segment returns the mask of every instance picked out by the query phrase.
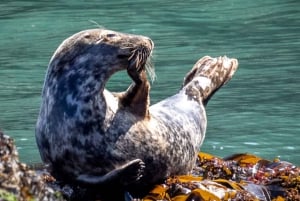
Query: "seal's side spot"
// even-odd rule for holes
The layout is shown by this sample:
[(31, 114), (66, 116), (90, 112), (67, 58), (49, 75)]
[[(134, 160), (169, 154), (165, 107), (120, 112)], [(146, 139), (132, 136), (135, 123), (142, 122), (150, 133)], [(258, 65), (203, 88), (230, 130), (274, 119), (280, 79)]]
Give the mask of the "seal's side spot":
[[(174, 95), (151, 106), (149, 97), (150, 85), (147, 78), (146, 70), (153, 72), (152, 65), (148, 63), (154, 46), (152, 41), (147, 37), (122, 33), (103, 29), (94, 29), (80, 32), (66, 39), (55, 52), (49, 64), (42, 94), (42, 101), (39, 115), (36, 126), (36, 139), (43, 161), (51, 165), (54, 175), (57, 179), (85, 185), (103, 185), (110, 184), (129, 189), (157, 183), (169, 176), (189, 173), (194, 165), (199, 150), (205, 136), (206, 126), (206, 121), (205, 105), (214, 92), (231, 79), (238, 66), (237, 60), (225, 57), (213, 58), (207, 56), (199, 60), (185, 78), (181, 89)], [(114, 73), (125, 69), (132, 80), (132, 83), (125, 92), (117, 93), (111, 92), (105, 89), (106, 83)]]

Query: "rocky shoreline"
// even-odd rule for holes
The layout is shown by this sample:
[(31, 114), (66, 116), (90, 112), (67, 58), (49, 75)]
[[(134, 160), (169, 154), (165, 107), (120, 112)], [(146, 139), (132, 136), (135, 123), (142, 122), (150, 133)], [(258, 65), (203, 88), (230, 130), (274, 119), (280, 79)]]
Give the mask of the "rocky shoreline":
[(36, 171), (31, 168), (27, 165), (19, 161), (18, 153), (15, 146), (13, 139), (6, 135), (4, 135), (0, 130), (0, 200), (6, 201), (29, 201), (40, 200), (47, 201), (58, 200), (56, 201), (64, 200), (59, 192), (55, 192), (52, 188), (47, 185), (43, 177), (43, 174)]
[[(290, 163), (283, 161), (269, 161), (250, 154), (237, 154), (223, 159), (204, 153), (199, 153), (198, 161), (192, 175), (186, 175), (169, 178), (162, 184), (155, 186), (142, 200), (149, 201), (153, 201), (157, 200), (166, 201), (219, 200), (234, 200), (293, 201), (300, 200), (300, 168)], [(85, 189), (67, 184), (60, 184), (49, 174), (45, 167), (33, 167), (20, 162), (18, 155), (13, 139), (6, 135), (0, 131), (0, 201), (61, 201), (68, 200), (72, 201), (79, 200), (101, 200), (101, 196), (97, 195), (93, 195)], [(132, 200), (129, 193), (126, 200)]]

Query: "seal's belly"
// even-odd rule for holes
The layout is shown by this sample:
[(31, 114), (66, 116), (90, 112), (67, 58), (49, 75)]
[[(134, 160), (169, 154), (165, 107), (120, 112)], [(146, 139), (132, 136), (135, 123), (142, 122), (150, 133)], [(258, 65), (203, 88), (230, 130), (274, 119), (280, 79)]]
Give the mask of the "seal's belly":
[(107, 111), (105, 121), (105, 129), (100, 133), (100, 129), (94, 130), (97, 132), (86, 135), (65, 135), (65, 133), (70, 133), (75, 132), (69, 127), (64, 127), (72, 130), (51, 129), (57, 133), (47, 133), (54, 136), (45, 138), (55, 140), (50, 145), (49, 149), (43, 148), (44, 152), (43, 154), (47, 160), (52, 161), (52, 165), (57, 166), (56, 172), (64, 171), (59, 175), (64, 175), (64, 172), (77, 175), (87, 172), (94, 174), (104, 174), (134, 159), (140, 159), (145, 162), (146, 166), (145, 175), (144, 179), (153, 182), (171, 175), (180, 174), (185, 174), (192, 169), (196, 159), (196, 155), (199, 150), (205, 135), (206, 123), (206, 114), (203, 106), (193, 101), (183, 104), (181, 100), (185, 98), (183, 94), (178, 94), (156, 104), (150, 107), (150, 118), (142, 120), (129, 112), (118, 108), (113, 96), (108, 94), (110, 97), (109, 101), (113, 100), (115, 107), (110, 106)]
[(114, 146), (115, 148), (114, 152), (120, 153), (119, 157), (123, 157), (124, 159), (131, 160), (138, 158), (142, 159), (146, 165), (146, 179), (155, 181), (156, 178), (162, 178), (176, 174), (185, 174), (189, 172), (195, 163), (196, 157), (205, 136), (206, 122), (206, 114), (203, 106), (193, 102), (189, 105), (190, 109), (187, 109), (187, 106), (180, 106), (179, 97), (175, 96), (150, 108), (151, 119), (137, 122), (131, 126), (124, 136), (121, 135), (116, 141)]

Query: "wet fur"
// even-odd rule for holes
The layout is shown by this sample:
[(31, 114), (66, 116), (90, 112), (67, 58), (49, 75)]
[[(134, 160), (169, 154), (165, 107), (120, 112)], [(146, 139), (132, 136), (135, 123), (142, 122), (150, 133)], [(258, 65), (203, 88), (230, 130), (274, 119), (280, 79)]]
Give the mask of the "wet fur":
[[(102, 186), (111, 185), (129, 189), (151, 185), (161, 181), (170, 175), (186, 174), (190, 172), (195, 162), (197, 153), (205, 137), (206, 125), (206, 115), (204, 106), (213, 93), (231, 78), (237, 67), (237, 63), (235, 59), (205, 57), (199, 60), (186, 76), (181, 89), (177, 94), (149, 107), (150, 101), (149, 95), (150, 87), (146, 73), (147, 62), (153, 49), (153, 42), (147, 37), (125, 34), (106, 30), (99, 29), (83, 31), (65, 40), (55, 53), (50, 62), (44, 84), (41, 108), (36, 127), (36, 139), (43, 161), (50, 164), (57, 179), (89, 186), (94, 185)], [(122, 93), (111, 93), (105, 89), (105, 85), (111, 75), (120, 70), (126, 70), (133, 81), (128, 90)]]

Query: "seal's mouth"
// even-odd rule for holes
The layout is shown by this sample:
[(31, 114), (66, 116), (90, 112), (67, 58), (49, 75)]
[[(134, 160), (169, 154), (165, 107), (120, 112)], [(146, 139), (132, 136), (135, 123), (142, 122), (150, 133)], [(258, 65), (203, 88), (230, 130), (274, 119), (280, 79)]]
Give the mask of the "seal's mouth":
[(137, 69), (135, 70), (139, 73), (144, 70), (146, 70), (149, 76), (152, 81), (155, 79), (155, 75), (154, 66), (153, 66), (151, 61), (152, 55), (152, 48), (142, 46), (137, 48), (136, 48), (133, 50), (132, 50), (131, 54), (128, 59), (129, 65), (128, 64), (128, 69)]

